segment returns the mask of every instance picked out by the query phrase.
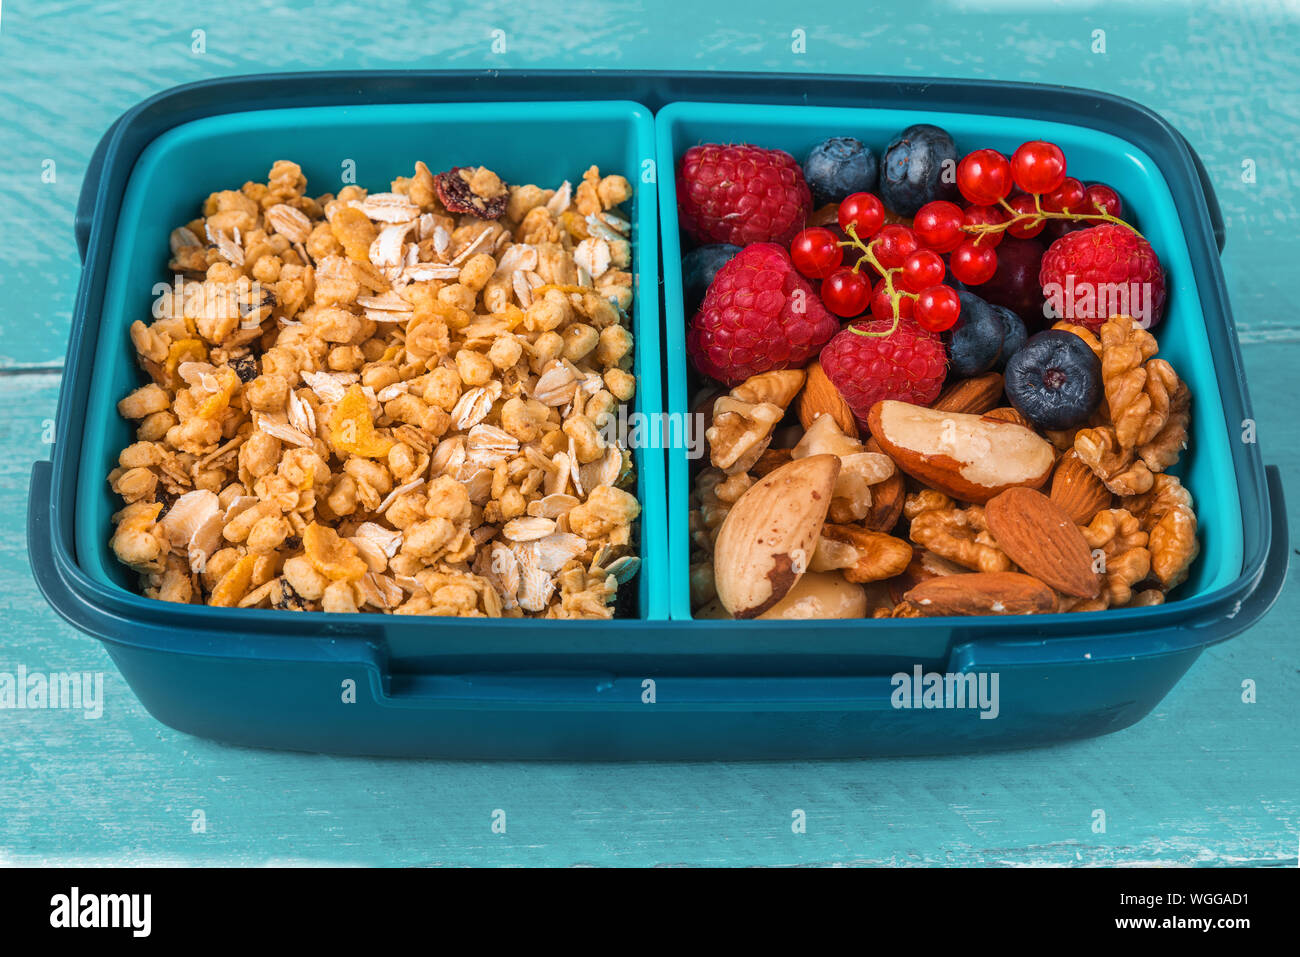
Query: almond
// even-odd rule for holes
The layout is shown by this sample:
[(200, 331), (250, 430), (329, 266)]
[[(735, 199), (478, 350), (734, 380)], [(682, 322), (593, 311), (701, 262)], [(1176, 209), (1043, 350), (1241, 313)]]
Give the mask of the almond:
[(820, 415), (829, 414), (844, 434), (855, 438), (859, 436), (859, 429), (851, 409), (826, 374), (818, 362), (814, 361), (806, 368), (807, 378), (798, 403), (798, 415), (803, 428), (808, 429)]
[(992, 420), (1010, 422), (1030, 429), (1029, 423), (1020, 412), (1013, 407), (1008, 407), (995, 408), (984, 413), (983, 417)]
[(934, 553), (924, 549), (916, 549), (911, 561), (902, 573), (888, 581), (887, 585), (894, 604), (902, 602), (905, 593), (919, 583), (935, 577), (959, 574), (969, 574), (971, 570), (942, 558)]
[(921, 582), (937, 576), (932, 572), (924, 568), (919, 555), (914, 552), (913, 559), (901, 574), (891, 579), (887, 582), (894, 604), (902, 603), (904, 594)]
[(991, 499), (985, 507), (985, 516), (990, 534), (1010, 559), (1022, 568), (1029, 569), (1045, 583), (1063, 594), (1084, 598), (1093, 598), (1099, 594), (1100, 580), (1093, 568), (1092, 553), (1082, 533), (1066, 511), (1041, 492), (1026, 488), (1011, 488)]
[(1051, 588), (1035, 577), (1015, 572), (973, 573), (932, 577), (911, 588), (904, 596), (905, 603), (922, 617), (957, 615), (1013, 615), (1053, 613), (1056, 609), (1056, 597)]
[(944, 390), (931, 407), (937, 410), (967, 413), (981, 415), (996, 407), (1003, 394), (1004, 380), (1001, 374), (995, 372), (955, 382)]
[(895, 400), (886, 400), (873, 405), (868, 420), (871, 433), (901, 469), (926, 484), (961, 501), (982, 504), (1008, 488), (1019, 486), (1038, 488), (1046, 482), (1056, 461), (1053, 446), (1030, 429), (1019, 425), (970, 414), (931, 409)]
[(1072, 448), (1060, 458), (1052, 480), (1050, 498), (1066, 512), (1077, 525), (1087, 525), (1098, 512), (1111, 507), (1113, 497), (1102, 481), (1079, 457)]
[(719, 601), (737, 619), (755, 618), (780, 602), (802, 576), (812, 558), (830, 503), (841, 463), (835, 455), (821, 454), (794, 460), (769, 473), (748, 489), (729, 511), (718, 534), (714, 551), (715, 586)]

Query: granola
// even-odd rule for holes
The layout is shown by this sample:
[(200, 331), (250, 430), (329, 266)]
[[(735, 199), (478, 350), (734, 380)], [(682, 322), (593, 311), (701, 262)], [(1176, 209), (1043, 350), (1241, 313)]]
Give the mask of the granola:
[(210, 194), (197, 217), (171, 232), (169, 266), (176, 283), (160, 300), (153, 322), (135, 321), (129, 334), (147, 381), (117, 405), (136, 431), (107, 480), (124, 505), (115, 516), (111, 548), (138, 575), (145, 595), (163, 600), (233, 607), (500, 617), (611, 618), (618, 593), (637, 573), (638, 503), (631, 454), (604, 428), (634, 396), (630, 224), (619, 208), (633, 195), (627, 179), (589, 168), (577, 186), (508, 185), (487, 166), (461, 167), (436, 175), (422, 162), (382, 193), (347, 185), (337, 193), (310, 197), (300, 166), (281, 160), (265, 181)]

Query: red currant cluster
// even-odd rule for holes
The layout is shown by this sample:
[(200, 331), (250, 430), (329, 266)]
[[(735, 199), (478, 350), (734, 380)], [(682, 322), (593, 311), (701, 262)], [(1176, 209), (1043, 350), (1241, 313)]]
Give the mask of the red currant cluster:
[[(862, 315), (868, 308), (875, 319), (892, 319), (891, 333), (900, 319), (914, 318), (921, 327), (938, 332), (952, 327), (960, 316), (960, 301), (954, 288), (943, 284), (947, 269), (939, 253), (924, 247), (914, 230), (899, 224), (885, 225), (885, 210), (879, 198), (866, 192), (849, 195), (838, 207), (838, 225), (848, 239), (841, 240), (829, 227), (811, 227), (797, 234), (791, 245), (791, 257), (797, 269), (807, 277), (822, 279), (821, 299), (829, 311), (845, 319)], [(862, 269), (864, 262), (878, 280), (874, 286)], [(845, 264), (845, 249), (852, 251), (852, 264)]]
[[(996, 248), (1005, 233), (1024, 240), (1039, 235), (1052, 220), (1075, 222), (1111, 222), (1129, 226), (1120, 219), (1121, 205), (1117, 192), (1102, 183), (1085, 187), (1080, 180), (1067, 176), (1065, 154), (1056, 144), (1036, 140), (1020, 145), (1009, 160), (994, 149), (980, 149), (966, 155), (956, 167), (957, 189), (970, 205), (963, 209), (953, 202), (937, 201), (926, 204), (915, 215), (913, 227), (923, 245), (948, 255), (953, 276), (967, 285), (979, 285), (991, 279), (997, 270)], [(1012, 195), (1013, 187), (1021, 191)]]
[[(1039, 140), (1022, 144), (1009, 159), (994, 149), (980, 149), (966, 155), (957, 166), (955, 183), (968, 204), (965, 208), (945, 200), (929, 202), (917, 212), (911, 228), (897, 224), (885, 225), (885, 209), (877, 197), (868, 193), (851, 194), (838, 207), (838, 224), (846, 239), (825, 227), (809, 227), (794, 237), (790, 257), (803, 275), (822, 280), (821, 297), (828, 310), (844, 319), (859, 316), (869, 308), (874, 319), (892, 319), (891, 333), (900, 319), (912, 318), (925, 329), (938, 332), (951, 328), (960, 317), (960, 301), (954, 288), (942, 283), (949, 269), (957, 281), (974, 287), (991, 280), (999, 266), (995, 250), (1005, 233), (1025, 239), (1039, 235), (1050, 221), (1126, 223), (1120, 219), (1121, 203), (1117, 192), (1102, 183), (1089, 186), (1066, 174), (1065, 153), (1056, 145)], [(873, 286), (862, 270), (865, 262), (879, 281)]]

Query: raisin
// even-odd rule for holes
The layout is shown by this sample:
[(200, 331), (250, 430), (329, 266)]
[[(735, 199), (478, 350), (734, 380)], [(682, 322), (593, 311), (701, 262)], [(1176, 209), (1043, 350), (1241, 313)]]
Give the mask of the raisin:
[(305, 611), (307, 607), (305, 602), (285, 579), (281, 578), (278, 582), (278, 590), (273, 587), (271, 604), (273, 608), (280, 610)]
[(229, 364), (242, 383), (247, 383), (258, 377), (257, 361), (252, 355), (245, 355), (230, 360)]
[(272, 311), (278, 303), (277, 299), (273, 290), (258, 285), (246, 292), (241, 292), (237, 300), (237, 304), (241, 317), (245, 320), (254, 319), (260, 323), (270, 316)]
[(448, 210), (455, 214), (469, 214), (485, 220), (494, 220), (499, 218), (505, 213), (508, 200), (508, 190), (503, 190), (500, 195), (491, 197), (480, 196), (472, 191), (466, 178), (461, 173), (462, 167), (456, 167), (435, 177), (435, 187), (439, 199)]
[(161, 520), (167, 513), (179, 497), (179, 495), (172, 492), (163, 486), (159, 486), (155, 493), (155, 501), (161, 503), (163, 507), (159, 515), (155, 521)]

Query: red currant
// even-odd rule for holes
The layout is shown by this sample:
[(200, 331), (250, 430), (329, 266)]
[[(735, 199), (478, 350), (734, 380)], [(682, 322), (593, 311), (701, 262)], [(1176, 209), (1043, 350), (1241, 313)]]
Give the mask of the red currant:
[[(1016, 238), (1025, 239), (1031, 238), (1042, 232), (1046, 224), (1046, 219), (1021, 219), (1008, 227), (1007, 232)], [(1024, 216), (1037, 216), (1038, 212), (1035, 203), (1035, 197), (1028, 194), (1020, 194), (1010, 200), (1010, 204), (1017, 214)]]
[(921, 207), (914, 218), (913, 230), (920, 242), (927, 247), (941, 253), (949, 252), (962, 242), (964, 237), (960, 229), (964, 222), (962, 211), (955, 203), (940, 200), (928, 203)]
[(915, 319), (922, 328), (935, 332), (941, 332), (953, 327), (960, 317), (961, 307), (960, 299), (955, 290), (946, 285), (936, 284), (921, 291), (915, 303)]
[(827, 309), (836, 315), (846, 318), (855, 317), (863, 313), (870, 303), (872, 294), (871, 285), (865, 277), (848, 268), (840, 268), (831, 273), (821, 285), (821, 298)]
[(1095, 184), (1087, 187), (1081, 206), (1084, 212), (1093, 213), (1095, 209), (1115, 217), (1120, 217), (1122, 210), (1122, 204), (1119, 196), (1115, 190), (1103, 184)]
[(885, 210), (880, 200), (872, 194), (864, 192), (850, 194), (839, 204), (837, 216), (840, 227), (847, 232), (850, 225), (854, 225), (857, 236), (865, 240), (875, 235), (880, 231), (885, 221)]
[(1028, 193), (1039, 194), (1051, 193), (1059, 187), (1066, 176), (1066, 158), (1059, 146), (1045, 141), (1032, 141), (1023, 144), (1014, 152), (1010, 164), (1012, 177), (1016, 185)]
[[(997, 225), (1006, 221), (1009, 217), (1005, 210), (999, 206), (983, 205), (972, 205), (963, 210), (964, 225)], [(1003, 240), (1004, 230), (973, 233), (963, 233), (964, 241), (977, 241), (978, 245), (991, 248), (995, 247)]]
[(792, 261), (800, 273), (809, 278), (824, 278), (830, 275), (843, 261), (843, 252), (834, 233), (824, 227), (810, 227), (796, 234), (791, 243), (790, 252)]
[(1074, 213), (1082, 212), (1085, 196), (1084, 186), (1078, 179), (1071, 177), (1066, 177), (1056, 189), (1043, 196), (1042, 205), (1045, 210), (1052, 212), (1061, 212), (1068, 211)]
[(992, 247), (968, 241), (958, 247), (950, 256), (949, 264), (954, 277), (959, 281), (968, 285), (979, 285), (991, 279), (997, 268), (997, 254)]
[(898, 224), (892, 224), (881, 229), (875, 238), (874, 254), (881, 265), (889, 269), (901, 267), (908, 256), (921, 247), (912, 229)]
[(908, 291), (917, 292), (942, 282), (946, 272), (944, 261), (936, 252), (928, 249), (919, 249), (907, 258), (902, 266), (901, 285)]
[[(871, 300), (871, 313), (874, 318), (892, 320), (894, 316), (893, 307), (884, 282), (877, 285)], [(900, 318), (909, 318), (913, 315), (915, 300), (910, 296), (899, 293), (897, 289), (895, 291), (898, 296), (898, 313)]]
[(970, 203), (978, 205), (990, 205), (1006, 197), (1010, 191), (1012, 184), (1010, 163), (1005, 156), (992, 149), (981, 149), (968, 154), (958, 164), (956, 177), (959, 191)]

